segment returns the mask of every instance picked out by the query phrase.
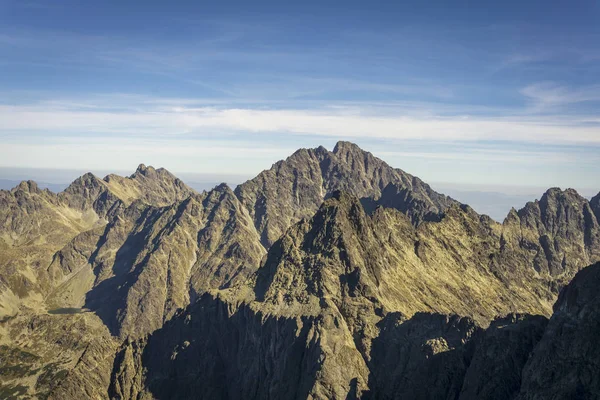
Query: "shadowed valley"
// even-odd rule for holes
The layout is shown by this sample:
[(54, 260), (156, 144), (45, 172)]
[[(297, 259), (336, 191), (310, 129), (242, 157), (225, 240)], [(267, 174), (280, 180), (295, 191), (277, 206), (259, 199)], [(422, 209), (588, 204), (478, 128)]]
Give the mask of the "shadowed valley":
[(233, 190), (223, 183), (208, 192), (197, 193), (167, 171), (141, 165), (131, 177), (84, 175), (59, 194), (39, 189), (34, 182), (24, 182), (9, 191), (0, 191), (0, 321), (0, 397), (143, 399), (219, 398), (512, 399), (541, 399), (558, 392), (562, 398), (600, 396), (594, 347), (599, 341), (594, 317), (600, 309), (593, 293), (600, 285), (596, 272), (600, 258), (600, 194), (589, 201), (573, 190), (550, 189), (539, 199), (509, 213), (502, 224), (434, 190), (418, 178), (394, 168), (350, 142), (339, 142), (331, 152), (322, 147), (301, 150)]

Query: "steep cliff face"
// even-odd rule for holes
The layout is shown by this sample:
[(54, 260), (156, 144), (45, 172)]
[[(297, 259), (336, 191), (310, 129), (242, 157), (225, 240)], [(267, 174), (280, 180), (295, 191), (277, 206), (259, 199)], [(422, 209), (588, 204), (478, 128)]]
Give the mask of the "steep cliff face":
[(237, 187), (236, 194), (249, 211), (261, 236), (262, 244), (268, 248), (294, 223), (303, 218), (310, 218), (325, 199), (338, 189), (369, 201), (379, 199), (384, 189), (390, 184), (394, 184), (399, 190), (404, 191), (402, 202), (397, 204), (397, 208), (406, 213), (414, 224), (441, 212), (455, 201), (434, 191), (426, 184), (419, 179), (389, 165), (353, 144), (339, 141), (332, 152), (322, 147), (314, 149), (301, 149), (284, 161), (278, 161), (271, 169), (264, 171), (255, 178)]
[(600, 260), (600, 228), (595, 210), (597, 200), (589, 202), (572, 189), (562, 190), (555, 188), (548, 190), (539, 201), (531, 202), (519, 211), (511, 211), (503, 223), (502, 250), (521, 259), (523, 264), (531, 265), (541, 277), (547, 278), (553, 290), (556, 294), (579, 270), (588, 265)]
[(597, 194), (597, 195), (593, 197), (590, 201), (590, 206), (595, 215), (598, 222), (600, 222), (600, 193)]
[(373, 328), (375, 333), (368, 355), (355, 346), (352, 331), (357, 329), (326, 297), (317, 315), (284, 316), (263, 313), (264, 306), (258, 302), (239, 304), (227, 298), (228, 292), (216, 296), (208, 294), (145, 339), (124, 343), (117, 355), (109, 389), (110, 397), (116, 399), (196, 399), (199, 393), (210, 398), (253, 399), (269, 398), (292, 399), (320, 398), (377, 399), (514, 399), (521, 387), (521, 370), (541, 336), (548, 320), (540, 316), (513, 315), (493, 321), (489, 328), (485, 329), (466, 316), (419, 313), (410, 318), (398, 313), (387, 313)]
[[(197, 398), (199, 393), (205, 398), (228, 398), (237, 399), (260, 398), (345, 398), (348, 393), (357, 389), (356, 377), (367, 376), (367, 371), (359, 354), (353, 350), (352, 340), (344, 329), (337, 325), (341, 322), (329, 316), (309, 316), (287, 317), (266, 315), (246, 304), (235, 307), (218, 297), (206, 295), (182, 314), (169, 322), (145, 341), (126, 344), (119, 354), (110, 390), (113, 398), (153, 398), (176, 399)], [(332, 369), (340, 365), (345, 365), (345, 369)], [(148, 371), (142, 377), (138, 372), (142, 370)]]
[[(110, 175), (103, 180), (89, 173), (78, 178), (64, 191), (58, 194), (39, 189), (34, 181), (23, 182), (11, 191), (0, 191), (0, 287), (0, 297), (4, 300), (0, 310), (0, 319), (15, 314), (20, 306), (24, 302), (35, 308), (40, 306), (41, 301), (57, 284), (61, 284), (62, 276), (48, 275), (47, 266), (53, 263), (54, 255), (78, 235), (101, 227), (121, 213), (127, 205), (136, 200), (146, 205), (164, 206), (191, 196), (195, 192), (164, 169), (157, 170), (142, 165), (131, 177), (126, 178)], [(79, 268), (78, 264), (67, 268)]]
[(474, 344), (474, 355), (466, 372), (459, 400), (473, 400), (484, 399), (493, 400), (514, 399), (518, 394), (521, 388), (521, 377), (523, 369), (533, 350), (540, 340), (546, 328), (548, 321), (544, 316), (535, 315), (512, 314), (505, 317), (494, 320), (487, 329)]
[[(397, 253), (392, 253), (393, 241), (389, 238), (399, 226), (401, 236), (416, 230), (406, 216), (394, 210), (379, 209), (373, 217), (367, 215), (357, 198), (337, 191), (323, 205), (312, 219), (299, 222), (272, 246), (266, 259), (254, 278), (215, 295), (207, 295), (144, 340), (126, 346), (119, 357), (111, 388), (117, 398), (153, 396), (160, 398), (193, 398), (196, 392), (226, 398), (355, 398), (365, 396), (384, 396), (387, 390), (382, 383), (388, 381), (379, 365), (388, 353), (382, 349), (404, 334), (416, 335), (406, 351), (398, 350), (402, 355), (415, 353), (427, 343), (434, 354), (442, 352), (441, 343), (462, 344), (450, 361), (428, 362), (424, 352), (412, 362), (419, 372), (405, 378), (425, 382), (432, 372), (450, 366), (464, 357), (457, 355), (470, 351), (462, 346), (478, 328), (473, 320), (442, 316), (405, 318), (407, 324), (400, 333), (379, 332), (394, 315), (387, 313), (402, 307), (410, 311), (429, 306), (410, 299), (432, 294), (409, 292), (417, 279), (405, 282), (403, 297), (398, 298), (392, 278), (398, 278)], [(459, 392), (465, 371), (457, 371), (450, 385), (440, 384), (439, 392)], [(455, 332), (447, 325), (461, 325), (453, 336), (428, 343), (429, 333), (420, 333), (428, 325), (433, 338), (443, 337), (445, 330)], [(414, 240), (402, 250), (414, 257)], [(388, 217), (387, 224), (378, 224), (378, 218)], [(407, 369), (397, 373), (400, 377), (410, 373)], [(132, 371), (147, 370), (143, 377)]]
[(0, 191), (0, 365), (0, 397), (159, 399), (168, 398), (319, 398), (520, 399), (598, 395), (596, 343), (597, 336), (596, 267), (584, 269), (562, 293), (546, 328), (558, 292), (584, 266), (600, 259), (599, 224), (600, 194), (589, 202), (573, 191), (553, 189), (519, 211), (511, 211), (502, 225), (434, 191), (418, 179), (389, 166), (351, 143), (340, 142), (331, 153), (323, 148), (300, 151), (232, 191), (224, 184), (198, 195), (165, 170), (142, 166), (130, 177), (84, 175), (59, 195), (39, 189), (33, 182), (24, 182), (11, 191)]
[[(82, 313), (62, 310), (51, 314), (36, 313), (30, 314), (22, 312), (7, 322), (0, 324), (0, 398), (6, 399), (53, 398), (108, 398), (106, 392), (110, 379), (114, 355), (120, 343), (112, 337), (100, 319), (92, 313)], [(53, 392), (64, 394), (52, 397)]]
[[(250, 217), (229, 188), (223, 185), (204, 195), (195, 194), (166, 171), (142, 167), (129, 179), (111, 175), (102, 181), (89, 173), (76, 180), (65, 192), (57, 194), (41, 190), (32, 182), (26, 182), (9, 192), (0, 192), (4, 207), (0, 212), (2, 217), (1, 270), (3, 309), (5, 315), (0, 318), (0, 343), (7, 343), (7, 351), (31, 355), (31, 368), (21, 374), (0, 374), (0, 385), (9, 393), (46, 396), (50, 392), (57, 398), (106, 397), (114, 358), (121, 336), (138, 337), (159, 328), (180, 309), (209, 289), (223, 288), (244, 279), (256, 269), (264, 252)], [(16, 338), (25, 323), (40, 320), (45, 324), (36, 324), (34, 333), (45, 333), (25, 340)], [(76, 342), (64, 339), (62, 335), (77, 328)], [(72, 318), (80, 322), (76, 328), (69, 322)]]
[(56, 307), (85, 307), (97, 313), (114, 334), (125, 337), (131, 335), (138, 337), (157, 329), (179, 309), (184, 307), (207, 290), (223, 288), (246, 278), (255, 271), (264, 253), (257, 234), (247, 213), (227, 185), (221, 185), (204, 196), (191, 196), (185, 200), (162, 208), (144, 206), (138, 199), (104, 227), (80, 235), (58, 252), (49, 268), (52, 275), (61, 276), (63, 283), (53, 291), (48, 301)]
[(471, 319), (464, 317), (422, 313), (416, 314), (413, 318), (409, 319), (395, 313), (386, 316), (378, 325), (381, 331), (378, 337), (374, 340), (370, 365), (371, 377), (369, 385), (368, 399), (457, 399), (463, 384), (464, 377), (471, 361), (475, 343), (475, 338), (482, 334), (482, 329)]
[[(545, 281), (537, 280), (533, 269), (522, 265), (512, 265), (507, 274), (496, 261), (500, 254), (499, 235), (501, 226), (488, 218), (479, 216), (467, 207), (454, 206), (448, 209), (440, 222), (425, 222), (415, 229), (405, 215), (391, 209), (380, 208), (371, 216), (367, 215), (357, 198), (337, 191), (323, 205), (311, 220), (302, 222), (293, 227), (272, 248), (264, 265), (258, 272), (255, 289), (258, 298), (280, 307), (301, 307), (317, 304), (319, 296), (329, 296), (333, 299), (353, 298), (359, 294), (372, 303), (373, 310), (381, 307), (388, 311), (399, 311), (408, 316), (421, 311), (466, 315), (484, 323), (499, 314), (506, 314), (516, 309), (545, 314), (550, 314), (552, 296), (545, 286)], [(340, 300), (340, 308), (351, 303)]]
[(43, 295), (51, 289), (53, 283), (45, 272), (45, 267), (51, 263), (53, 254), (78, 234), (103, 223), (93, 209), (74, 209), (64, 202), (61, 197), (47, 190), (40, 190), (34, 182), (24, 182), (10, 191), (0, 191), (0, 320), (16, 315), (23, 302), (35, 308), (43, 301)]
[[(415, 228), (404, 214), (392, 209), (378, 208), (371, 217), (364, 210), (358, 198), (336, 191), (322, 206), (312, 219), (299, 222), (274, 244), (253, 279), (215, 294), (207, 295), (145, 339), (127, 344), (120, 352), (111, 383), (111, 392), (117, 398), (193, 398), (197, 392), (220, 398), (388, 398), (456, 399), (463, 393), (464, 398), (494, 395), (506, 380), (513, 380), (508, 390), (511, 395), (520, 388), (520, 371), (543, 329), (545, 318), (518, 316), (496, 321), (485, 332), (483, 326), (496, 314), (510, 309), (539, 307), (538, 312), (548, 312), (532, 291), (521, 282), (525, 274), (507, 282), (491, 272), (489, 252), (500, 250), (491, 246), (490, 232), (501, 226), (490, 227), (491, 219), (482, 218), (466, 207), (451, 207), (440, 222), (427, 222)], [(502, 374), (496, 381), (488, 378), (496, 372)], [(477, 318), (460, 317), (457, 312)], [(523, 267), (523, 274), (534, 269)], [(501, 365), (490, 358), (503, 360)]]
[(523, 382), (519, 399), (588, 399), (600, 397), (600, 291), (600, 262), (581, 270), (561, 292), (559, 298), (554, 307), (554, 313), (539, 343), (534, 350), (523, 371)]

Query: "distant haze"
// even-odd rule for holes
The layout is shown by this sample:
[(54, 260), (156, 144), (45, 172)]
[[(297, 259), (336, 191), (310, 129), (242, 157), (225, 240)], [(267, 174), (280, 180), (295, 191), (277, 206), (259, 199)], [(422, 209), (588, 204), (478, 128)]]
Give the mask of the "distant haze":
[(212, 182), (214, 178), (188, 179), (183, 173), (222, 175), (252, 176), (299, 148), (323, 145), (329, 149), (339, 140), (350, 140), (389, 163), (429, 182), (534, 187), (568, 187), (600, 189), (600, 52), (600, 8), (597, 1), (570, 2), (516, 1), (488, 2), (382, 2), (346, 1), (343, 5), (313, 0), (298, 2), (202, 2), (182, 0), (174, 7), (167, 2), (80, 1), (0, 0), (0, 167), (133, 171), (139, 162), (163, 167), (194, 183)]
[[(8, 190), (18, 185), (21, 181), (28, 180), (33, 180), (42, 188), (47, 188), (54, 192), (59, 192), (63, 190), (74, 180), (78, 177), (88, 172), (92, 172), (98, 177), (102, 178), (109, 174), (115, 174), (123, 176), (130, 176), (134, 171), (85, 170), (47, 169), (23, 168), (6, 168), (0, 167), (0, 189)], [(213, 174), (175, 173), (175, 175), (191, 187), (197, 191), (209, 190), (221, 183), (225, 182), (232, 188), (252, 177), (248, 176), (219, 174)]]
[[(547, 188), (500, 185), (494, 188), (487, 185), (428, 182), (434, 190), (446, 194), (463, 203), (468, 204), (478, 212), (488, 215), (501, 223), (511, 208), (521, 209), (528, 201), (533, 201), (540, 198)], [(73, 180), (89, 171), (81, 170), (61, 170), (25, 168), (0, 168), (0, 189), (8, 190), (18, 185), (22, 180), (34, 180), (41, 187), (56, 192), (64, 190)], [(233, 188), (254, 176), (238, 175), (178, 173), (171, 171), (179, 178), (198, 192), (207, 191), (224, 182)], [(114, 173), (124, 176), (130, 176), (134, 171), (119, 171), (97, 170), (92, 172), (101, 178), (109, 174)], [(589, 198), (599, 192), (589, 188), (576, 188), (582, 196)]]
[[(431, 186), (437, 191), (444, 193), (463, 203), (467, 204), (480, 213), (488, 215), (497, 221), (502, 222), (511, 208), (520, 209), (529, 201), (539, 200), (543, 194), (548, 188), (537, 187), (503, 186), (492, 188), (486, 185), (473, 185), (447, 184), (449, 183), (437, 184), (433, 183)], [(600, 190), (595, 191), (588, 188), (576, 188), (581, 195), (589, 199), (598, 193)]]

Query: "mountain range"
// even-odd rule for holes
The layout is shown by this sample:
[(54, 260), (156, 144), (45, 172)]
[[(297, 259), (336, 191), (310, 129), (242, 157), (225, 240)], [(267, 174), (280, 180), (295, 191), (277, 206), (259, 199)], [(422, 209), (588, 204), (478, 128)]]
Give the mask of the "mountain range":
[(57, 195), (29, 180), (0, 193), (0, 398), (86, 399), (284, 398), (295, 399), (543, 399), (600, 398), (600, 296), (600, 193), (589, 200), (572, 190), (551, 189), (519, 210), (511, 209), (502, 224), (435, 190), (418, 178), (393, 167), (350, 142), (339, 142), (331, 152), (323, 147), (300, 150), (232, 190), (225, 183), (199, 194), (166, 170), (142, 165), (129, 177), (83, 175)]

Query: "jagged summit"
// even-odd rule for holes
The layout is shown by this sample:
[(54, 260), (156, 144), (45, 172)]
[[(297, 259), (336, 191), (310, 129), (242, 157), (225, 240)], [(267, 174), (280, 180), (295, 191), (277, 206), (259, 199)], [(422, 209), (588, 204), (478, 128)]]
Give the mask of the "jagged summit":
[(539, 200), (529, 202), (522, 208), (515, 212), (511, 210), (503, 224), (503, 246), (507, 248), (520, 249), (519, 253), (543, 276), (549, 276), (552, 282), (553, 289), (556, 293), (583, 267), (600, 260), (600, 225), (593, 208), (594, 204), (580, 195), (573, 189), (562, 190), (558, 188), (551, 188), (543, 194)]
[(600, 193), (597, 194), (597, 195), (593, 197), (590, 201), (590, 206), (592, 209), (599, 223), (600, 223)]
[(568, 188), (563, 190), (557, 187), (553, 187), (548, 189), (542, 196), (539, 201), (545, 208), (549, 203), (558, 202), (566, 202), (583, 203), (588, 201), (582, 196), (573, 188)]
[(87, 172), (74, 180), (64, 191), (71, 192), (80, 190), (84, 188), (90, 189), (94, 187), (101, 186), (102, 184), (102, 180), (91, 172)]
[(153, 170), (155, 169), (151, 166), (148, 166), (148, 168), (145, 164), (141, 163), (140, 163), (137, 168), (135, 172), (143, 173), (147, 171), (148, 170)]
[(156, 179), (162, 176), (166, 175), (173, 176), (170, 172), (163, 168), (159, 168), (157, 169), (150, 165), (146, 166), (145, 164), (141, 163), (137, 168), (135, 172), (129, 178), (134, 179), (137, 177), (142, 177), (140, 176)]
[(573, 204), (581, 204), (589, 202), (573, 188), (562, 189), (558, 187), (547, 188), (540, 198), (529, 202), (519, 211), (522, 211), (532, 207), (540, 206), (544, 208), (555, 205), (558, 203)]
[(502, 225), (437, 192), (416, 177), (396, 169), (352, 143), (340, 141), (331, 152), (323, 147), (299, 150), (234, 190), (224, 183), (199, 195), (166, 170), (141, 164), (130, 177), (82, 175), (60, 194), (39, 190), (34, 182), (24, 182), (11, 191), (0, 191), (0, 359), (8, 362), (0, 374), (0, 395), (17, 391), (33, 398), (197, 398), (320, 398), (373, 398), (534, 399), (536, 393), (562, 393), (564, 398), (575, 397), (582, 386), (572, 370), (592, 376), (598, 327), (595, 274), (583, 271), (561, 295), (547, 329), (548, 318), (559, 292), (580, 269), (600, 260), (600, 193), (589, 202), (572, 190), (549, 189), (540, 199), (510, 211)]
[(213, 190), (221, 192), (226, 192), (224, 191), (232, 192), (232, 191), (228, 184), (224, 182), (223, 182), (219, 184), (212, 189)]
[(575, 189), (571, 188), (561, 189), (563, 188), (557, 187), (550, 187), (552, 188), (548, 188), (544, 194), (545, 195), (551, 196), (566, 195), (564, 196), (572, 195), (579, 196), (579, 194)]
[(133, 173), (146, 174), (151, 174), (155, 172), (161, 173), (162, 172), (166, 172), (172, 175), (169, 171), (162, 167), (156, 168), (151, 165), (145, 165), (144, 163), (140, 163), (136, 169), (137, 170)]
[(343, 141), (339, 140), (335, 145), (332, 151), (335, 154), (353, 152), (364, 152), (359, 146), (354, 143), (347, 141)]
[[(500, 252), (499, 237), (490, 233), (500, 225), (474, 212), (470, 207), (452, 205), (440, 221), (424, 223), (415, 228), (404, 214), (388, 208), (380, 208), (371, 215), (367, 214), (358, 198), (343, 191), (335, 191), (324, 202), (312, 218), (295, 224), (271, 248), (265, 262), (258, 271), (255, 289), (258, 299), (272, 304), (316, 308), (323, 297), (331, 299), (337, 304), (345, 304), (345, 296), (361, 296), (373, 307), (399, 311), (409, 316), (419, 311), (453, 313), (469, 316), (483, 323), (497, 315), (510, 312), (512, 308), (547, 314), (551, 311), (549, 305), (529, 292), (546, 293), (545, 282), (534, 280), (535, 272), (532, 268), (519, 266), (518, 262)], [(503, 304), (502, 298), (511, 298), (511, 304)]]
[(360, 198), (378, 200), (382, 195), (383, 190), (390, 184), (396, 185), (399, 191), (403, 191), (402, 200), (403, 204), (398, 204), (396, 208), (406, 213), (416, 226), (423, 221), (426, 215), (440, 213), (455, 201), (434, 191), (419, 179), (389, 165), (352, 143), (339, 141), (332, 152), (322, 147), (314, 149), (300, 149), (286, 159), (278, 162), (269, 170), (264, 171), (254, 178), (237, 187), (235, 193), (249, 211), (261, 236), (263, 245), (268, 248), (292, 224), (300, 219), (310, 217), (334, 190), (343, 190)]
[(26, 180), (28, 181), (23, 181), (21, 182), (10, 191), (15, 192), (19, 190), (27, 192), (36, 192), (40, 191), (40, 190), (36, 182), (31, 180)]

